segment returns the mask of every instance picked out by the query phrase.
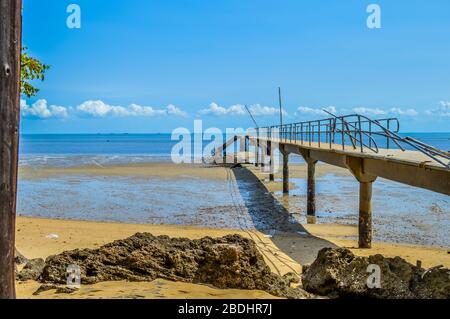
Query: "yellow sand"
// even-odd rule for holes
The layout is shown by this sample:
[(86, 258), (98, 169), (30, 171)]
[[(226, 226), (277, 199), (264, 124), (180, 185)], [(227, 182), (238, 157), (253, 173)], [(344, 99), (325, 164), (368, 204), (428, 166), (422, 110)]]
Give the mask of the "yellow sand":
[[(165, 225), (140, 225), (78, 221), (55, 220), (34, 218), (18, 217), (17, 224), (17, 248), (28, 258), (45, 258), (53, 254), (77, 248), (95, 248), (117, 239), (122, 239), (139, 232), (149, 232), (155, 235), (167, 235), (171, 237), (184, 237), (193, 239), (208, 236), (217, 237), (229, 234), (240, 234), (254, 239), (272, 271), (281, 274), (291, 271), (301, 273), (300, 263), (305, 256), (316, 255), (318, 250), (323, 247), (323, 242), (351, 248), (355, 254), (366, 256), (372, 254), (381, 253), (386, 256), (400, 256), (413, 263), (417, 260), (422, 260), (424, 266), (428, 267), (440, 264), (450, 267), (450, 256), (445, 249), (426, 247), (379, 243), (375, 243), (374, 248), (370, 250), (355, 249), (356, 242), (339, 239), (340, 236), (355, 235), (356, 227), (333, 225), (303, 225), (314, 237), (287, 233), (277, 234), (271, 239), (258, 232), (247, 233), (239, 230), (231, 230)], [(44, 292), (38, 296), (31, 295), (40, 285), (35, 282), (17, 283), (17, 293), (19, 298), (200, 298), (269, 298), (273, 297), (265, 292), (259, 291), (231, 290), (223, 290), (203, 285), (170, 282), (162, 279), (149, 283), (110, 282), (93, 285), (84, 285), (78, 292), (69, 295), (63, 294), (57, 294), (53, 291)], [(58, 239), (50, 239), (46, 237), (50, 234), (58, 234)]]

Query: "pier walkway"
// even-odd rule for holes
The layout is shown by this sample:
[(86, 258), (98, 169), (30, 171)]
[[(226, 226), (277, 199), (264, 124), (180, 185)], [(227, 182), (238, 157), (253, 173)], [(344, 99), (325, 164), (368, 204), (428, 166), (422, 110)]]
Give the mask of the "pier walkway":
[[(235, 135), (214, 151), (215, 162), (222, 163), (227, 162), (227, 149), (234, 145), (242, 153), (245, 162), (264, 167), (268, 172), (271, 181), (274, 181), (274, 173), (277, 169), (274, 158), (274, 150), (278, 149), (282, 155), (283, 191), (285, 195), (289, 195), (289, 154), (296, 154), (302, 156), (308, 166), (307, 187), (307, 216), (315, 216), (315, 166), (318, 161), (348, 169), (360, 184), (359, 205), (359, 248), (370, 248), (372, 240), (372, 186), (378, 177), (448, 195), (450, 196), (450, 153), (409, 137), (399, 136), (400, 125), (398, 119), (394, 118), (372, 120), (362, 115), (356, 114), (341, 116), (336, 116), (330, 113), (331, 117), (326, 119), (253, 129), (245, 135)], [(238, 161), (237, 149), (233, 161)]]

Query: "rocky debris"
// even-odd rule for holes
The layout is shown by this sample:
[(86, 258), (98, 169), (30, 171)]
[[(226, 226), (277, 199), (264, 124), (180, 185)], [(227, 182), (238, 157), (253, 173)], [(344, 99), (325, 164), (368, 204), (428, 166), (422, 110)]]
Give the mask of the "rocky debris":
[(37, 280), (39, 279), (41, 275), (45, 265), (45, 261), (43, 259), (39, 258), (37, 259), (32, 259), (28, 261), (22, 270), (18, 273), (17, 278), (18, 280), (22, 281), (33, 280)]
[[(399, 257), (391, 258), (386, 258), (381, 255), (376, 255), (368, 257), (357, 257), (350, 250), (343, 248), (325, 248), (318, 252), (318, 258), (303, 270), (302, 281), (304, 289), (309, 292), (324, 296), (334, 297), (367, 298), (387, 298), (398, 299), (421, 298), (450, 299), (450, 271), (440, 266), (426, 270), (411, 264)], [(373, 274), (370, 270), (369, 265), (376, 265), (380, 267), (380, 287), (369, 288), (368, 280)]]
[(298, 284), (300, 283), (300, 279), (298, 275), (292, 272), (289, 272), (282, 276), (287, 282), (291, 283)]
[(45, 284), (43, 285), (42, 285), (32, 294), (36, 296), (43, 292), (51, 290), (56, 290), (56, 292), (54, 293), (61, 294), (70, 294), (75, 292), (79, 289), (75, 287), (61, 286), (60, 286), (53, 284)]
[(271, 272), (253, 241), (238, 235), (231, 235), (220, 238), (213, 238), (207, 237), (197, 240), (193, 240), (181, 238), (170, 238), (166, 236), (156, 237), (148, 233), (138, 233), (126, 239), (114, 241), (97, 249), (78, 249), (47, 258), (40, 280), (44, 283), (66, 284), (66, 270), (69, 265), (77, 265), (81, 268), (81, 284), (92, 284), (105, 281), (127, 280), (132, 281), (152, 281), (158, 278), (175, 281), (209, 284), (218, 288), (253, 289), (263, 290), (277, 296), (292, 298), (311, 298), (310, 294), (299, 288), (291, 288), (290, 284), (293, 280), (292, 276), (282, 277)]
[(15, 258), (14, 260), (16, 265), (22, 265), (24, 264), (29, 260), (24, 256), (16, 249), (15, 250)]

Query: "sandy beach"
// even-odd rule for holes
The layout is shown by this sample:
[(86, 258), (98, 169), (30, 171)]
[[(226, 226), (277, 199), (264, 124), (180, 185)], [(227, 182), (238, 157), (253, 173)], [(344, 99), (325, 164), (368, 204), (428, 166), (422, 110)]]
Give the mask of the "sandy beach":
[[(357, 249), (355, 241), (343, 240), (339, 238), (357, 232), (355, 227), (332, 225), (316, 225), (304, 226), (308, 231), (308, 236), (290, 233), (282, 233), (269, 238), (257, 231), (245, 232), (241, 230), (202, 228), (187, 226), (159, 225), (141, 225), (95, 222), (40, 219), (36, 218), (19, 217), (17, 223), (17, 249), (28, 258), (44, 258), (65, 251), (80, 248), (95, 248), (118, 239), (122, 239), (139, 232), (148, 232), (154, 235), (167, 235), (171, 237), (181, 237), (196, 239), (207, 236), (220, 237), (229, 234), (237, 234), (254, 239), (272, 272), (282, 274), (292, 271), (301, 274), (301, 260), (309, 260), (320, 248), (337, 246), (350, 248), (357, 255), (366, 256), (380, 253), (389, 257), (399, 256), (412, 263), (421, 260), (426, 268), (440, 264), (450, 267), (450, 256), (447, 251), (439, 248), (381, 243), (375, 243), (374, 248), (367, 250)], [(32, 295), (41, 284), (31, 281), (16, 284), (18, 298), (183, 298), (275, 298), (266, 292), (229, 289), (224, 290), (208, 286), (157, 280), (151, 283), (117, 282), (108, 282), (91, 285), (83, 285), (80, 290), (70, 295), (58, 294), (52, 291), (42, 293), (38, 296)], [(48, 234), (57, 234), (58, 238), (48, 238)]]
[[(366, 250), (357, 249), (357, 225), (296, 223), (293, 219), (288, 204), (274, 196), (281, 186), (280, 182), (270, 183), (264, 180), (266, 176), (253, 167), (232, 170), (224, 167), (209, 167), (160, 163), (94, 166), (59, 168), (43, 168), (25, 167), (20, 170), (20, 179), (38, 184), (53, 179), (68, 179), (71, 185), (80, 188), (85, 180), (98, 179), (114, 180), (127, 177), (127, 186), (157, 180), (159, 184), (183, 181), (187, 184), (197, 181), (219, 183), (216, 190), (221, 198), (226, 197), (231, 203), (217, 207), (213, 200), (208, 207), (193, 207), (192, 214), (178, 215), (155, 222), (144, 220), (134, 223), (127, 220), (109, 220), (89, 210), (87, 214), (69, 218), (63, 214), (49, 217), (33, 213), (33, 217), (19, 216), (17, 222), (17, 249), (28, 258), (43, 258), (76, 248), (97, 248), (114, 240), (126, 238), (138, 232), (146, 232), (156, 235), (197, 239), (207, 236), (220, 237), (230, 234), (238, 234), (254, 240), (272, 272), (282, 275), (290, 271), (301, 275), (302, 265), (313, 263), (319, 250), (325, 247), (346, 247), (361, 256), (381, 254), (387, 257), (399, 256), (414, 264), (419, 259), (425, 268), (439, 265), (450, 266), (450, 255), (447, 248), (384, 242), (375, 242), (372, 249)], [(57, 294), (52, 290), (33, 297), (33, 293), (39, 287), (39, 283), (31, 281), (17, 284), (18, 298), (273, 298), (267, 292), (219, 289), (210, 286), (173, 282), (159, 279), (149, 283), (107, 282), (83, 286), (80, 290), (70, 295)], [(175, 188), (172, 194), (169, 190), (165, 194), (175, 207), (180, 200), (180, 208), (189, 205), (187, 201), (208, 202), (202, 193), (188, 193), (177, 199), (177, 194), (185, 189)], [(320, 165), (317, 173), (319, 177), (330, 173), (345, 176), (349, 172), (326, 165)], [(301, 177), (306, 174), (304, 165), (292, 165), (291, 176)], [(130, 205), (126, 214), (133, 214), (134, 204), (128, 200), (124, 205)], [(37, 208), (43, 211), (50, 209), (50, 205), (38, 204)], [(78, 200), (70, 204), (78, 208)], [(163, 208), (169, 204), (166, 200), (161, 204)], [(43, 195), (35, 195), (39, 201)]]

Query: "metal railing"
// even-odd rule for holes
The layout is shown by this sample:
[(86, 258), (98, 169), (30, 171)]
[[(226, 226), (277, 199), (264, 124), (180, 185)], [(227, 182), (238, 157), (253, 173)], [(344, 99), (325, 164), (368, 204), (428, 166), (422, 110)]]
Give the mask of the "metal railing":
[(292, 142), (299, 143), (306, 146), (312, 146), (335, 149), (337, 144), (344, 150), (349, 147), (360, 152), (370, 151), (378, 154), (380, 148), (391, 149), (394, 145), (398, 148), (404, 151), (407, 146), (419, 151), (446, 167), (450, 168), (450, 162), (446, 163), (443, 160), (450, 160), (450, 153), (436, 148), (409, 137), (401, 137), (398, 133), (400, 130), (400, 124), (397, 118), (386, 118), (373, 120), (363, 115), (357, 114), (353, 114), (342, 116), (337, 116), (324, 110), (326, 113), (330, 114), (330, 118), (273, 126), (258, 128), (254, 128), (256, 136), (278, 139), (282, 142)]

